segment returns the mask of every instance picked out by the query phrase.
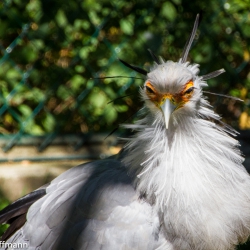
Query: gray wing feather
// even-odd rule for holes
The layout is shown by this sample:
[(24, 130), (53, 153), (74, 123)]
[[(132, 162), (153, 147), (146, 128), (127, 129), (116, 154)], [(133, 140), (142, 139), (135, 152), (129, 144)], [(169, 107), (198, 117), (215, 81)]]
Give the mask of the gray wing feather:
[(8, 240), (11, 242), (20, 242), (24, 241), (29, 242), (29, 250), (37, 248), (43, 250), (55, 249), (68, 250), (72, 249), (79, 250), (115, 250), (119, 249), (128, 250), (138, 249), (147, 250), (153, 250), (167, 243), (159, 229), (160, 227), (157, 217), (150, 205), (139, 198), (132, 184), (132, 179), (128, 176), (125, 168), (120, 161), (113, 159), (109, 159), (81, 165), (67, 171), (54, 180), (46, 189), (47, 194), (31, 206), (27, 215), (27, 223)]

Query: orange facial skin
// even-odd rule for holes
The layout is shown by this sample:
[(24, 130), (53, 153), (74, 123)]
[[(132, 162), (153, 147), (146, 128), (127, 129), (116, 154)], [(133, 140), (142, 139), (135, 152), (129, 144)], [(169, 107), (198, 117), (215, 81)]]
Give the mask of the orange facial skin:
[(192, 79), (185, 84), (185, 85), (182, 91), (178, 93), (174, 94), (166, 93), (159, 93), (149, 81), (147, 81), (145, 85), (146, 91), (147, 94), (151, 101), (154, 102), (157, 107), (159, 107), (163, 104), (166, 99), (170, 99), (170, 100), (173, 104), (177, 106), (177, 109), (183, 106), (184, 106), (184, 104), (188, 102), (191, 97), (193, 93), (194, 87), (193, 88), (194, 85)]

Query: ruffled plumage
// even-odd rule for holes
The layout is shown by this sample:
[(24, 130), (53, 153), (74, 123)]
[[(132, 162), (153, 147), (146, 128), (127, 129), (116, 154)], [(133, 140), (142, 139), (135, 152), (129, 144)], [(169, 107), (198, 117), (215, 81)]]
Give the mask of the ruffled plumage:
[[(212, 107), (203, 95), (203, 88), (207, 86), (206, 80), (224, 73), (223, 69), (199, 77), (199, 65), (187, 63), (187, 58), (199, 24), (198, 14), (194, 26), (179, 62), (165, 61), (150, 52), (155, 62), (149, 72), (120, 60), (124, 65), (146, 76), (144, 87), (140, 89), (141, 97), (145, 104), (139, 114), (139, 119), (135, 124), (123, 125), (127, 128), (135, 130), (135, 135), (127, 140), (126, 146), (116, 157), (88, 163), (68, 170), (46, 186), (18, 200), (0, 213), (0, 222), (11, 221), (11, 232), (5, 238), (11, 243), (25, 243), (28, 250), (39, 249), (47, 250), (62, 249), (95, 250), (99, 249), (156, 250), (231, 250), (248, 239), (250, 232), (250, 178), (242, 164), (243, 158), (238, 148), (239, 144), (232, 136), (237, 132), (220, 121), (220, 116), (213, 111)], [(25, 218), (27, 212), (27, 220), (24, 225), (14, 225), (18, 218)]]
[(234, 249), (236, 245), (246, 241), (250, 233), (250, 177), (242, 164), (243, 158), (238, 148), (239, 142), (229, 135), (234, 131), (220, 125), (220, 116), (213, 111), (211, 106), (202, 94), (202, 88), (208, 85), (198, 76), (199, 70), (197, 64), (167, 62), (162, 62), (147, 75), (149, 80), (158, 90), (168, 92), (178, 92), (189, 79), (193, 79), (195, 88), (192, 98), (181, 108), (173, 112), (171, 116), (168, 129), (165, 128), (163, 115), (160, 109), (146, 97), (146, 92), (142, 89), (141, 94), (145, 102), (140, 119), (133, 125), (123, 125), (137, 131), (133, 138), (129, 139), (126, 146), (126, 152), (123, 161), (131, 173), (136, 176), (135, 182), (138, 192), (143, 193), (147, 200), (154, 204), (154, 208), (162, 217), (167, 238), (173, 245), (175, 249), (216, 249), (220, 250), (227, 249)]

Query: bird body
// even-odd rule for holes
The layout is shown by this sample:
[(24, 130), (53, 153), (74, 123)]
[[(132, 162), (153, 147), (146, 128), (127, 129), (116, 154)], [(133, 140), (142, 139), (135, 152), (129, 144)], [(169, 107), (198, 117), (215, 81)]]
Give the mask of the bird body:
[[(209, 104), (202, 96), (202, 87), (207, 85), (198, 75), (198, 66), (185, 63), (174, 63), (170, 61), (159, 65), (148, 74), (148, 79), (154, 86), (156, 91), (163, 93), (177, 93), (182, 91), (184, 85), (193, 79), (194, 92), (187, 104), (174, 112), (170, 118), (168, 129), (165, 128), (165, 121), (161, 111), (150, 99), (145, 102), (144, 117), (135, 124), (126, 126), (139, 131), (128, 143), (126, 148), (128, 152), (123, 161), (137, 177), (136, 182), (137, 191), (144, 194), (153, 206), (157, 213), (164, 222), (162, 226), (168, 238), (173, 245), (173, 249), (232, 249), (240, 242), (245, 242), (249, 236), (250, 224), (250, 176), (242, 165), (243, 159), (237, 147), (239, 142), (228, 135), (228, 127), (224, 128), (214, 122), (219, 123), (220, 117), (214, 113)], [(161, 76), (172, 76), (170, 79)], [(165, 88), (166, 82), (171, 84)], [(147, 95), (146, 91), (141, 95)]]
[[(156, 249), (160, 246), (168, 243), (159, 230), (160, 224), (149, 203), (139, 197), (133, 186), (132, 179), (127, 173), (126, 169), (120, 160), (112, 159), (107, 159), (93, 162), (78, 166), (67, 171), (52, 181), (50, 185), (46, 188), (46, 195), (33, 204), (28, 211), (26, 224), (7, 241), (10, 242), (29, 243), (28, 249), (35, 249), (40, 246), (40, 249), (67, 249), (92, 250), (105, 249), (109, 250), (124, 249)], [(153, 235), (158, 239), (152, 240)]]
[[(6, 238), (11, 243), (19, 242), (29, 244), (25, 249), (44, 249), (111, 250), (116, 249), (131, 250), (233, 250), (238, 244), (246, 241), (250, 234), (250, 178), (242, 164), (243, 159), (238, 148), (238, 141), (231, 137), (234, 131), (220, 121), (220, 117), (215, 113), (203, 94), (203, 88), (207, 86), (206, 80), (223, 72), (222, 70), (203, 76), (199, 76), (199, 65), (186, 62), (186, 58), (198, 26), (197, 18), (193, 31), (185, 47), (183, 55), (178, 62), (157, 60), (148, 73), (133, 66), (128, 66), (146, 75), (144, 86), (140, 89), (141, 97), (145, 103), (135, 124), (125, 124), (126, 128), (135, 130), (134, 137), (128, 138), (124, 149), (115, 157), (78, 166), (67, 171), (55, 179), (47, 186), (13, 204), (0, 214), (0, 221), (16, 221), (27, 214), (27, 221), (18, 230), (14, 230)], [(26, 200), (33, 204), (28, 206)]]

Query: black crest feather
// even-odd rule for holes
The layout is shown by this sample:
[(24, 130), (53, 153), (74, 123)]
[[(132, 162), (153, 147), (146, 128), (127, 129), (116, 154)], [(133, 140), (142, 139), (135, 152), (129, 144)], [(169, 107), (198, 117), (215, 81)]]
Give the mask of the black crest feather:
[(149, 52), (154, 61), (158, 64), (160, 64), (160, 62), (157, 56), (149, 49), (148, 50)]
[(147, 75), (148, 72), (145, 70), (137, 66), (132, 65), (128, 63), (121, 59), (118, 60), (123, 63), (126, 67), (130, 68), (139, 73), (145, 75)]

